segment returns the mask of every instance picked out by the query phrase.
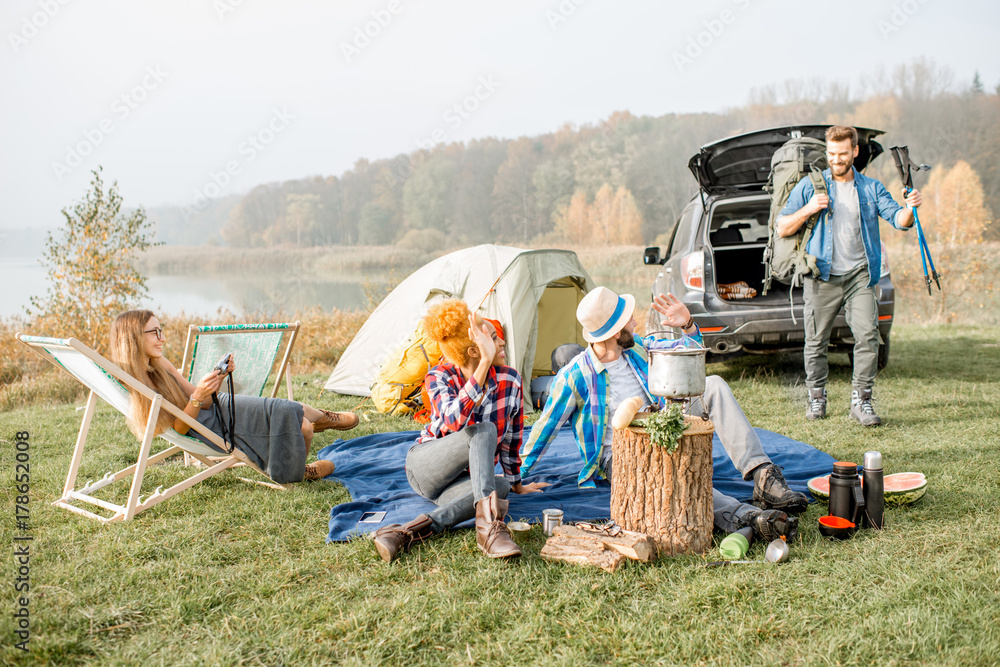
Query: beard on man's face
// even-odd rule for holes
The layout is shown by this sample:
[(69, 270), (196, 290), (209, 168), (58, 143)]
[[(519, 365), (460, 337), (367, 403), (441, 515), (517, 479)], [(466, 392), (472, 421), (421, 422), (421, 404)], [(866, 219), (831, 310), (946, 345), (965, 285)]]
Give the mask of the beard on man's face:
[(831, 164), (831, 173), (835, 176), (843, 176), (847, 174), (851, 169), (852, 164), (849, 163), (845, 164)]
[(622, 329), (616, 337), (616, 341), (621, 348), (625, 349), (629, 349), (634, 346), (635, 342), (633, 334), (626, 329)]

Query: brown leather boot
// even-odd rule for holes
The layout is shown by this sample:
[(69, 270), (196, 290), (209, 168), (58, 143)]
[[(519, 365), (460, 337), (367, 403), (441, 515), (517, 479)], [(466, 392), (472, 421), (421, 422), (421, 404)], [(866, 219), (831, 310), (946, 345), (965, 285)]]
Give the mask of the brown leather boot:
[(319, 409), (323, 416), (315, 422), (312, 422), (314, 433), (318, 433), (329, 429), (342, 430), (350, 430), (357, 426), (359, 422), (359, 418), (357, 414), (350, 412), (336, 412), (323, 409)]
[(396, 558), (401, 551), (409, 551), (412, 545), (420, 542), (434, 535), (430, 517), (424, 513), (404, 525), (392, 524), (382, 527), (375, 532), (373, 540), (379, 554), (384, 561), (390, 562)]
[(499, 499), (496, 490), (487, 497), (479, 501), (476, 505), (476, 530), (478, 547), (490, 558), (504, 558), (522, 555), (522, 551), (513, 540), (504, 520), (508, 507), (508, 501)]

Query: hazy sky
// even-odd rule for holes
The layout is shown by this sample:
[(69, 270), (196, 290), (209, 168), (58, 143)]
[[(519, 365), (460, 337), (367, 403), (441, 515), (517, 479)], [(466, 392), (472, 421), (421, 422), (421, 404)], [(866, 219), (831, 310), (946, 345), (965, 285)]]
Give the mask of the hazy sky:
[(58, 225), (61, 209), (84, 195), (92, 168), (102, 164), (107, 182), (116, 179), (128, 205), (192, 204), (196, 196), (240, 193), (260, 183), (344, 172), (359, 158), (386, 158), (430, 143), (493, 136), (506, 138), (551, 132), (564, 123), (593, 123), (622, 108), (638, 115), (721, 110), (746, 103), (750, 89), (795, 78), (819, 76), (856, 84), (865, 73), (926, 57), (950, 69), (964, 86), (978, 69), (989, 91), (1000, 82), (1000, 4), (994, 2), (923, 0), (821, 3), (724, 0), (699, 2), (559, 0), (489, 2), (245, 0), (4, 0), (0, 14), (5, 41), (0, 50), (0, 88), (3, 98), (0, 228)]

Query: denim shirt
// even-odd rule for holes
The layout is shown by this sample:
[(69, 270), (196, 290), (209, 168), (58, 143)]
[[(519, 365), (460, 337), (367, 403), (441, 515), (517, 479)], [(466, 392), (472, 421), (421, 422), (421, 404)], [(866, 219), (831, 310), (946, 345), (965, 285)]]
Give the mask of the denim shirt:
[[(909, 229), (898, 224), (897, 219), (904, 209), (892, 197), (880, 181), (862, 175), (853, 166), (854, 183), (858, 193), (860, 208), (860, 228), (869, 270), (869, 287), (875, 286), (880, 278), (881, 251), (878, 221), (880, 216), (895, 227), (905, 231)], [(829, 206), (822, 211), (806, 248), (807, 253), (815, 256), (822, 280), (829, 280), (833, 250), (832, 211), (835, 205), (835, 189), (832, 184), (831, 169), (822, 171), (830, 201)], [(814, 187), (807, 176), (801, 180), (792, 191), (780, 215), (790, 215), (802, 208), (814, 194)]]

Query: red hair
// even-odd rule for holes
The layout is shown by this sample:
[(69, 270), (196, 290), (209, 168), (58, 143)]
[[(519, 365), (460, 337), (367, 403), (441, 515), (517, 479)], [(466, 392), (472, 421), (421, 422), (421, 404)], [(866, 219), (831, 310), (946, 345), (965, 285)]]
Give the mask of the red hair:
[[(447, 299), (436, 304), (430, 308), (424, 319), (424, 328), (430, 338), (438, 344), (446, 360), (457, 366), (463, 366), (467, 364), (470, 358), (469, 354), (470, 348), (476, 347), (469, 335), (469, 319), (470, 311), (468, 305), (464, 301), (457, 299)], [(481, 321), (481, 317), (477, 316), (477, 326)]]

